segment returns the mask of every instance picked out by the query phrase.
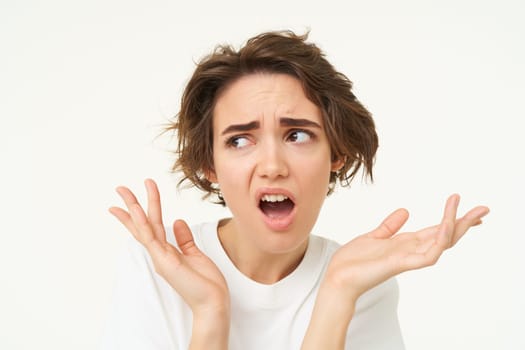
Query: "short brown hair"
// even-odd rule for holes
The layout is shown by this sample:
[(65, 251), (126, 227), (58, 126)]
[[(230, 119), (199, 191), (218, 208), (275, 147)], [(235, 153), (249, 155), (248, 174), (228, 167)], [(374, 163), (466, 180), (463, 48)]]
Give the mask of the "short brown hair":
[(307, 97), (321, 109), (325, 129), (330, 146), (333, 160), (344, 159), (344, 164), (338, 172), (330, 174), (330, 187), (327, 194), (331, 193), (338, 178), (343, 186), (348, 186), (360, 168), (364, 165), (364, 172), (373, 182), (372, 169), (378, 144), (378, 140), (373, 120), (369, 112), (356, 98), (352, 91), (352, 82), (343, 74), (339, 72), (327, 61), (323, 52), (315, 45), (306, 41), (308, 34), (297, 35), (290, 31), (263, 33), (252, 38), (238, 51), (228, 45), (217, 46), (211, 54), (203, 58), (198, 64), (184, 91), (181, 102), (181, 108), (174, 122), (169, 125), (165, 131), (174, 131), (178, 137), (177, 158), (172, 171), (182, 171), (183, 175), (179, 185), (187, 180), (206, 193), (204, 197), (214, 194), (219, 195), (219, 203), (225, 204), (220, 195), (220, 190), (209, 181), (205, 175), (214, 170), (213, 157), (213, 114), (215, 103), (220, 93), (236, 80), (243, 76), (256, 73), (279, 73), (291, 75), (300, 81)]

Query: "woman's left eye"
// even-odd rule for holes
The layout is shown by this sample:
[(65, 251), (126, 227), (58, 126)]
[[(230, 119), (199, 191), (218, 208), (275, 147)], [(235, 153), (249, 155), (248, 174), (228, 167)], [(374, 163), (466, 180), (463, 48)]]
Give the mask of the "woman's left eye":
[(307, 142), (311, 140), (313, 136), (310, 132), (303, 130), (294, 130), (288, 134), (287, 139), (289, 141), (297, 143), (303, 143)]

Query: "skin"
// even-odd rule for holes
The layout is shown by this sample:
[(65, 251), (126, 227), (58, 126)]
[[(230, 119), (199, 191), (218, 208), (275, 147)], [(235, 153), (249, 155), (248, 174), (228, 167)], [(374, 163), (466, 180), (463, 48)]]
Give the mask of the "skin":
[[(342, 164), (338, 161), (332, 161), (319, 109), (306, 98), (299, 82), (292, 77), (278, 74), (253, 74), (236, 81), (219, 96), (214, 112), (214, 171), (207, 174), (209, 180), (218, 183), (233, 217), (220, 226), (218, 234), (227, 254), (241, 272), (262, 283), (274, 283), (289, 274), (299, 263), (306, 250), (308, 236), (316, 220), (327, 192), (330, 172), (338, 169)], [(405, 208), (394, 211), (374, 230), (358, 237), (344, 245), (334, 254), (320, 287), (309, 326), (303, 341), (303, 349), (343, 349), (347, 329), (353, 315), (356, 301), (363, 293), (384, 281), (402, 272), (435, 264), (445, 249), (452, 247), (471, 227), (481, 223), (481, 219), (490, 209), (482, 206), (474, 208), (458, 219), (459, 195), (454, 194), (447, 199), (442, 220), (439, 224), (414, 232), (397, 233), (409, 217)], [(192, 309), (194, 319), (190, 349), (227, 349), (228, 343), (230, 308), (229, 292), (223, 276), (214, 263), (199, 250), (186, 223), (180, 220), (175, 221), (173, 229), (179, 249), (167, 242), (161, 212), (160, 196), (155, 181), (148, 179), (145, 184), (148, 195), (147, 213), (127, 187), (118, 187), (117, 191), (128, 209), (113, 207), (109, 210), (147, 250), (151, 256), (157, 272), (176, 290)], [(258, 196), (269, 191), (285, 191), (293, 197), (295, 204), (293, 218), (283, 226), (268, 223), (258, 208)], [(307, 126), (294, 127), (282, 122), (283, 118), (306, 120), (315, 123)], [(241, 131), (231, 125), (246, 125), (250, 123), (254, 127)]]
[[(338, 170), (342, 165), (341, 161), (332, 161), (329, 144), (323, 127), (322, 114), (318, 107), (306, 98), (299, 82), (291, 76), (279, 74), (254, 74), (242, 78), (234, 83), (219, 97), (214, 110), (214, 172), (207, 175), (210, 180), (219, 184), (224, 199), (233, 216), (225, 225), (219, 228), (219, 238), (227, 253), (241, 272), (258, 282), (272, 284), (283, 278), (297, 266), (305, 252), (309, 235), (325, 199), (329, 183), (329, 172)], [(285, 193), (293, 197), (295, 204), (293, 220), (286, 228), (269, 226), (259, 208), (259, 195), (268, 192)], [(251, 124), (250, 130), (237, 130), (234, 126)], [(289, 126), (291, 121), (299, 125)]]

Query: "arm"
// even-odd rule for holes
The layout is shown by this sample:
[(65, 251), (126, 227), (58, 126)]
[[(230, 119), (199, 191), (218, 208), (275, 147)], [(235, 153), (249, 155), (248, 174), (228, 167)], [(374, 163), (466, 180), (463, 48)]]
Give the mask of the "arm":
[(426, 267), (435, 264), (445, 249), (452, 247), (467, 231), (470, 227), (481, 224), (481, 218), (487, 214), (490, 209), (482, 206), (474, 208), (461, 218), (456, 218), (459, 196), (454, 194), (447, 201), (442, 221), (439, 225), (426, 228), (416, 232), (396, 234), (408, 219), (408, 212), (403, 209), (398, 209), (386, 218), (378, 228), (366, 234), (359, 236), (339, 249), (333, 256), (321, 285), (308, 329), (303, 344), (303, 350), (320, 348), (327, 349), (344, 349), (347, 329), (353, 316), (357, 299), (365, 292), (392, 277), (405, 271)]
[(175, 221), (173, 229), (179, 249), (167, 242), (161, 213), (160, 198), (156, 184), (151, 179), (144, 182), (148, 193), (148, 214), (146, 214), (131, 191), (124, 187), (118, 187), (117, 191), (124, 201), (128, 210), (116, 207), (111, 207), (110, 211), (146, 249), (152, 260), (156, 271), (184, 300), (192, 310), (193, 316), (192, 335), (190, 349), (227, 349), (230, 317), (229, 294), (225, 279), (214, 263), (198, 249), (194, 242), (192, 233), (184, 221)]
[(355, 310), (355, 300), (345, 300), (344, 294), (337, 290), (331, 290), (327, 284), (323, 283), (317, 296), (312, 315), (301, 349), (304, 350), (325, 349), (329, 350), (334, 349), (344, 349), (346, 338), (347, 330)]

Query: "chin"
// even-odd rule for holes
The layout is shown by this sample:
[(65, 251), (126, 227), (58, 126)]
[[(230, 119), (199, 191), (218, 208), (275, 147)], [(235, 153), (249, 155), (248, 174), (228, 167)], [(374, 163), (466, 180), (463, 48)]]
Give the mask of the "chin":
[(294, 252), (300, 249), (305, 249), (309, 236), (309, 231), (293, 229), (292, 227), (287, 230), (277, 231), (267, 229), (262, 231), (257, 242), (260, 248), (265, 251), (272, 254), (285, 254)]

